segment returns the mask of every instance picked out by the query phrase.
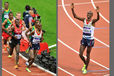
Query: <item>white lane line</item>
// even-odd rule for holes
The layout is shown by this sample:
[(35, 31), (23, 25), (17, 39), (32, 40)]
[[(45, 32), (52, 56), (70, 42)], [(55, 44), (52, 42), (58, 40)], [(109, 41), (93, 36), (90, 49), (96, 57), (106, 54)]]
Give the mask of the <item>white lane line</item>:
[(74, 75), (69, 72), (65, 70), (60, 67), (58, 67), (59, 69), (72, 76), (76, 76)]
[(12, 76), (16, 76), (16, 75), (3, 68), (1, 69), (8, 73), (12, 75)]
[[(79, 52), (68, 45), (59, 39), (58, 40), (58, 41), (68, 48), (75, 52), (75, 53), (79, 54)], [(96, 64), (108, 70), (109, 70), (109, 68), (97, 62), (92, 59), (89, 60)], [(84, 57), (86, 57), (85, 55)]]
[[(107, 22), (110, 23), (109, 20), (107, 20), (100, 12), (100, 16)], [(91, 0), (92, 6), (93, 4), (94, 9), (96, 9), (96, 7), (93, 1), (94, 0)]]
[[(74, 21), (68, 13), (66, 9), (64, 4), (64, 0), (62, 0), (62, 5), (65, 12), (65, 13), (68, 17), (76, 26), (82, 30), (84, 29), (78, 24)], [(99, 38), (94, 37), (94, 39), (95, 39), (99, 42), (108, 47), (109, 47), (109, 45), (105, 43), (98, 39)]]
[[(74, 3), (74, 5), (80, 5), (91, 4), (91, 2), (83, 2), (79, 3)], [(94, 1), (94, 3), (105, 3), (110, 1), (107, 0), (103, 0), (105, 1)], [(65, 6), (70, 6), (72, 4), (65, 4)], [(60, 7), (63, 5), (58, 5)]]
[(52, 45), (48, 47), (49, 49), (57, 46), (56, 45), (55, 43), (54, 45)]

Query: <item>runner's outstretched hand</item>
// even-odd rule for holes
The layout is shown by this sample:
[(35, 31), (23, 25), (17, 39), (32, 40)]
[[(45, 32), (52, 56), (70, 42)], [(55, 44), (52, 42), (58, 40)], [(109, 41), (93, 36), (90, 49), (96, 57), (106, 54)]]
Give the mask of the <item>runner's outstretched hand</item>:
[(96, 6), (96, 12), (99, 12), (99, 6)]
[(74, 3), (71, 4), (71, 9), (74, 8)]

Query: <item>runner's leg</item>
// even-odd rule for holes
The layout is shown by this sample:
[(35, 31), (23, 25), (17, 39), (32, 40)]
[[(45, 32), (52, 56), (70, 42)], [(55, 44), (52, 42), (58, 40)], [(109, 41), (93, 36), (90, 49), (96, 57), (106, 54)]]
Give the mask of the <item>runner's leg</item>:
[(20, 63), (19, 62), (19, 58), (20, 46), (18, 43), (16, 46), (16, 64)]
[(84, 51), (86, 47), (87, 46), (81, 45), (80, 46), (80, 51), (79, 55), (82, 60), (84, 63), (85, 65), (86, 63), (86, 61), (83, 55)]
[(31, 49), (30, 52), (30, 56), (29, 65), (27, 67), (29, 68), (32, 64), (34, 61), (34, 56), (35, 58), (34, 52), (35, 51)]
[(93, 47), (89, 46), (87, 48), (87, 53), (86, 57), (87, 55), (86, 64), (86, 70), (90, 61), (90, 55), (92, 48)]

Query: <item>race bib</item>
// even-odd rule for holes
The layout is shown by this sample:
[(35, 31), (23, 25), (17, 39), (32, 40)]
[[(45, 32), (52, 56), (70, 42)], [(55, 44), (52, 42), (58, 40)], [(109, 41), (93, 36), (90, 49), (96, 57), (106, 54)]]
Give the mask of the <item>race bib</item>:
[(34, 37), (32, 42), (35, 44), (40, 43), (40, 38), (35, 37), (35, 39)]
[(6, 14), (5, 13), (4, 18), (8, 19), (6, 18), (8, 18), (10, 17)]
[(86, 33), (91, 33), (91, 30), (89, 29), (83, 29), (83, 32)]
[(14, 35), (18, 38), (16, 39), (21, 39), (21, 35)]

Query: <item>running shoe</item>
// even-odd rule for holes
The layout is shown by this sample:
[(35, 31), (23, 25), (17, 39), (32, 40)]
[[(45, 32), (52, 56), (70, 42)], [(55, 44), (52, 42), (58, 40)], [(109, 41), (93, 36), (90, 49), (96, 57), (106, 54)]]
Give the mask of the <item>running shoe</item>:
[(86, 67), (85, 63), (82, 69), (82, 72)]
[(11, 58), (13, 56), (9, 55), (8, 54), (8, 58)]
[(14, 68), (17, 69), (18, 69), (18, 65), (15, 65)]
[(26, 68), (27, 73), (28, 72), (32, 72), (28, 69), (30, 68)]
[(85, 68), (82, 73), (85, 74), (87, 74), (87, 70)]

